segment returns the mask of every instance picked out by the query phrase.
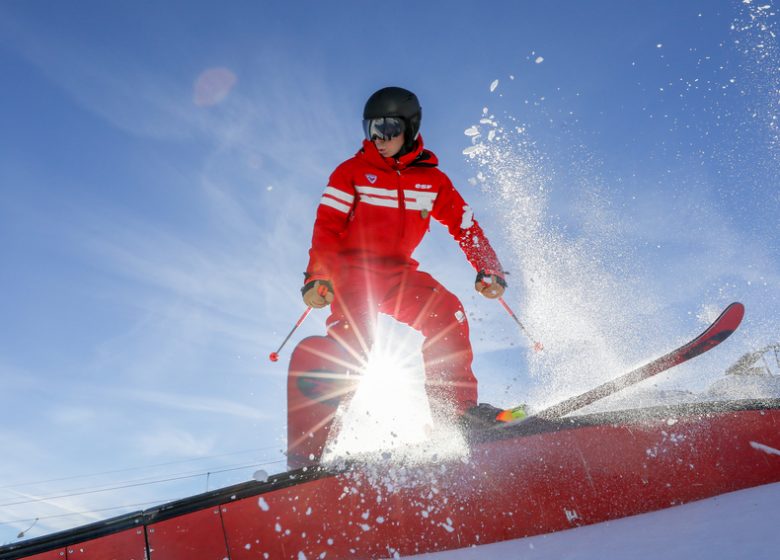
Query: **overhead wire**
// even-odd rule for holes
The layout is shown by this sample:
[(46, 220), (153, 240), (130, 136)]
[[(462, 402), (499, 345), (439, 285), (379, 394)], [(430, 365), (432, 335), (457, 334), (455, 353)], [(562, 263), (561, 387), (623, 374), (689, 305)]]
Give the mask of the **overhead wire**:
[[(168, 480), (172, 477), (185, 478), (190, 474), (194, 478), (220, 472), (219, 469), (210, 469), (209, 470), (199, 469), (199, 470), (169, 473), (125, 480), (114, 481), (100, 485), (93, 485), (68, 489), (61, 492), (77, 493), (83, 491), (93, 492), (103, 490), (109, 490), (115, 487), (133, 483), (149, 482), (150, 484)], [(283, 461), (281, 460), (269, 461), (255, 462), (248, 465), (244, 463), (224, 465), (220, 466), (220, 469), (237, 470), (241, 468), (248, 468), (251, 466), (263, 466), (277, 463)], [(0, 507), (9, 504), (0, 503)], [(44, 500), (48, 498), (41, 498)]]
[(277, 461), (257, 462), (228, 468), (171, 476), (167, 478), (152, 480), (144, 479), (123, 482), (118, 485), (101, 488), (87, 488), (77, 489), (73, 492), (62, 494), (12, 502), (0, 503), (0, 507), (5, 507), (24, 504), (37, 503), (78, 496), (87, 495), (117, 490), (163, 483), (200, 477), (212, 474), (218, 474), (255, 467), (265, 466), (282, 462), (284, 460), (275, 460)]
[(172, 498), (168, 498), (150, 501), (123, 505), (84, 511), (44, 516), (32, 517), (24, 519), (10, 520), (0, 520), (0, 525), (10, 525), (28, 522), (34, 519), (43, 520), (48, 520), (83, 515), (87, 515), (122, 509), (134, 508), (143, 506), (161, 504), (177, 499), (176, 496)]
[(62, 477), (39, 481), (34, 481), (0, 486), (0, 490), (17, 488), (34, 485), (84, 478), (97, 477), (111, 474), (156, 468), (160, 467), (205, 460), (261, 451), (266, 451), (270, 449), (277, 449), (277, 446), (266, 447), (213, 455), (183, 460), (166, 462), (152, 465), (131, 467), (100, 472)]

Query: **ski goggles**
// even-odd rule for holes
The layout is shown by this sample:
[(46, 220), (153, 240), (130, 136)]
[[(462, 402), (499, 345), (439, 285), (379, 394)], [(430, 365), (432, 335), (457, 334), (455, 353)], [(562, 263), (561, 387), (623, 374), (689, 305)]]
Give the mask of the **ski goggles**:
[(379, 117), (381, 118), (363, 119), (363, 126), (366, 139), (372, 141), (376, 139), (389, 140), (402, 134), (405, 130), (405, 124), (403, 119), (398, 117)]

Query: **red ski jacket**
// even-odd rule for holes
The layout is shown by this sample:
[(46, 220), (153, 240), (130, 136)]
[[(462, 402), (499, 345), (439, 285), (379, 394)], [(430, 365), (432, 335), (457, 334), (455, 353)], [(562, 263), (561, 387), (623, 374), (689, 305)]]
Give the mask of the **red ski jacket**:
[(330, 280), (344, 264), (389, 265), (418, 264), (410, 257), (428, 230), (431, 216), (446, 226), (474, 268), (487, 274), (502, 273), (501, 265), (471, 210), (445, 174), (437, 168), (438, 158), (423, 147), (422, 137), (418, 137), (415, 149), (397, 159), (382, 157), (372, 142), (364, 140), (362, 149), (352, 158), (339, 165), (332, 174), (317, 211), (305, 281)]

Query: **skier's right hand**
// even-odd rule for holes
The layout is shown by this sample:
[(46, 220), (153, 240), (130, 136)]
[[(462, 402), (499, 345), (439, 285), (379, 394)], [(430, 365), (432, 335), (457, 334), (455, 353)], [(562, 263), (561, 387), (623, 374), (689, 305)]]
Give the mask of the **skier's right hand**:
[(503, 275), (496, 272), (492, 272), (487, 273), (482, 269), (478, 274), (475, 283), (475, 289), (486, 298), (490, 299), (494, 299), (502, 297), (507, 286), (506, 280)]
[(333, 301), (334, 297), (333, 287), (329, 281), (323, 280), (316, 280), (307, 283), (301, 290), (304, 302), (307, 306), (318, 309), (327, 306)]

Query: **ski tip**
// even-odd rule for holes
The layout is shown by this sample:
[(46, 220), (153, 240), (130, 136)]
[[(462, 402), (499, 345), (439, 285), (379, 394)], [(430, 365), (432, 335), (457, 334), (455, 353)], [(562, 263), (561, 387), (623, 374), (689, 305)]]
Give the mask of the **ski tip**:
[(725, 308), (723, 312), (717, 318), (702, 334), (679, 350), (680, 358), (675, 363), (688, 360), (701, 354), (720, 344), (727, 339), (737, 330), (743, 319), (745, 311), (744, 305), (739, 302), (733, 302)]
[(745, 306), (740, 302), (734, 302), (729, 305), (726, 308), (718, 319), (719, 320), (728, 318), (734, 330), (738, 327), (744, 317), (745, 311)]
[(740, 302), (733, 302), (727, 307), (738, 309), (744, 316), (745, 309), (745, 305)]

